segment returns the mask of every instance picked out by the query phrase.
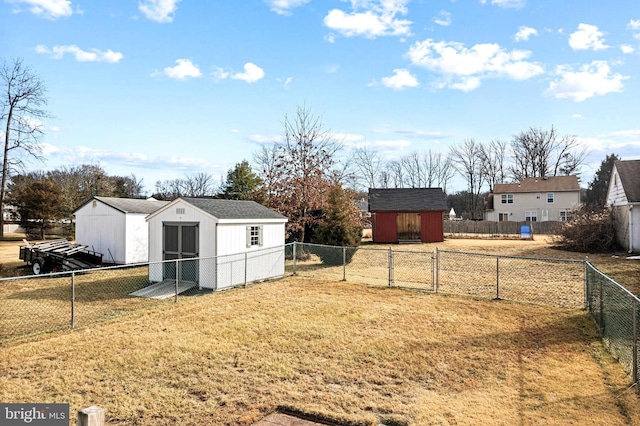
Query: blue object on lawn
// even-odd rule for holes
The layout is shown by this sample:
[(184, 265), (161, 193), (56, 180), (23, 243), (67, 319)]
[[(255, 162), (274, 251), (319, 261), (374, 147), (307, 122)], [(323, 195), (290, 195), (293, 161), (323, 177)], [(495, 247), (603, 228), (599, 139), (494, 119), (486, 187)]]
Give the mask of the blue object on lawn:
[(523, 239), (527, 238), (528, 239), (532, 237), (530, 225), (521, 225), (520, 230), (521, 238)]

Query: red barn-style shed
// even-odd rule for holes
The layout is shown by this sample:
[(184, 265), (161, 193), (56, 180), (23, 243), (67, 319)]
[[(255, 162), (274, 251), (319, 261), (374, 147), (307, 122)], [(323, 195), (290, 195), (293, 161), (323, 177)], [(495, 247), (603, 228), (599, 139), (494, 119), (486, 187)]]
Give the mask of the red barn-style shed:
[(431, 242), (443, 242), (443, 216), (447, 208), (445, 194), (441, 188), (415, 188), (409, 189), (395, 188), (393, 189), (369, 189), (369, 210), (372, 215), (372, 237), (374, 243)]

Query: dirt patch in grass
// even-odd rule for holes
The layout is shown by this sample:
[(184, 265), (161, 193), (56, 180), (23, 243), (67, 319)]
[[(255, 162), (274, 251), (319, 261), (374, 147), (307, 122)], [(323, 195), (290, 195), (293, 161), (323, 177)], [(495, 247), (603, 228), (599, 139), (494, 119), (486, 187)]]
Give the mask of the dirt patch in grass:
[(585, 312), (512, 303), (475, 300), (394, 289), (373, 288), (358, 284), (292, 278), (195, 298), (184, 298), (176, 305), (163, 305), (137, 316), (0, 348), (0, 401), (69, 402), (72, 412), (94, 404), (105, 408), (110, 425), (249, 425), (282, 406), (320, 417), (366, 425), (383, 423), (428, 424), (592, 424), (611, 425), (640, 424), (640, 415), (635, 390), (627, 390), (630, 379), (603, 350), (595, 328)]

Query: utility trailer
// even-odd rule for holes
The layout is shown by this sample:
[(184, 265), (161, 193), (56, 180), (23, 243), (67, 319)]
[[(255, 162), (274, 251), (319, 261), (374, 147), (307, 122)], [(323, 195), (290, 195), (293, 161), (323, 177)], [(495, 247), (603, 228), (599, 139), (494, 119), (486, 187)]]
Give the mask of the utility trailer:
[(19, 257), (31, 266), (33, 274), (36, 275), (47, 272), (54, 272), (87, 269), (98, 267), (102, 265), (102, 254), (88, 249), (87, 245), (73, 244), (63, 239), (33, 243), (23, 240), (25, 244), (20, 247), (20, 252)]

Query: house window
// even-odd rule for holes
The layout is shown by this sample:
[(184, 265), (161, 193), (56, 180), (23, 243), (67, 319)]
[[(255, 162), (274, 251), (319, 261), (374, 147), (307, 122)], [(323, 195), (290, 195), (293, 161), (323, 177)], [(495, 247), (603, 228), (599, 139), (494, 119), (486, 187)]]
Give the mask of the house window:
[(560, 221), (561, 221), (565, 222), (570, 220), (570, 212), (568, 211), (560, 211)]
[(547, 193), (547, 203), (553, 203), (554, 201), (554, 193)]
[(509, 213), (499, 213), (499, 220), (500, 222), (504, 221), (508, 221), (509, 219)]
[(541, 194), (539, 193), (536, 194), (536, 199), (540, 199), (541, 198)]
[(525, 214), (525, 221), (529, 221), (533, 222), (537, 221), (537, 211), (526, 211)]
[(249, 248), (255, 246), (263, 246), (262, 237), (262, 225), (254, 225), (252, 226), (247, 226), (247, 241), (246, 245), (248, 249)]
[(501, 203), (504, 204), (513, 204), (513, 194), (502, 194), (501, 197)]

